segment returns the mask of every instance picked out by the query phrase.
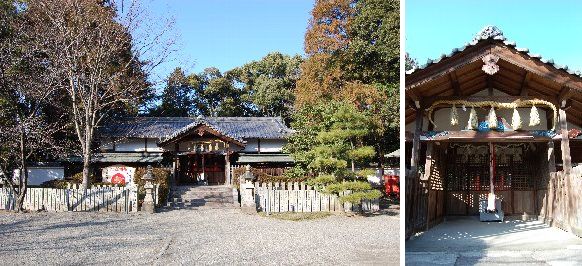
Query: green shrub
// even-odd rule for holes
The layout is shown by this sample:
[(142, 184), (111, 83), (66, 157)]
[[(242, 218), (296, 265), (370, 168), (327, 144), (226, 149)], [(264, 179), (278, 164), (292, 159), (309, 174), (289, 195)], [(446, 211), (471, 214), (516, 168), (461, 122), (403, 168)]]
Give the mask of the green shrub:
[(306, 181), (309, 186), (313, 186), (316, 190), (322, 190), (327, 186), (331, 184), (336, 183), (337, 181), (335, 177), (331, 175), (320, 175)]
[(380, 198), (382, 195), (381, 191), (375, 190), (371, 190), (367, 191), (353, 192), (347, 195), (341, 196), (339, 198), (340, 202), (343, 203), (347, 202), (351, 203), (355, 205), (360, 205), (362, 200), (371, 200)]
[(368, 182), (358, 181), (351, 181), (349, 182), (343, 182), (342, 185), (343, 189), (346, 190), (357, 192), (370, 190), (373, 188), (372, 187)]
[(92, 183), (91, 186), (108, 186), (117, 187), (115, 186), (120, 187), (124, 187), (125, 185), (118, 184), (114, 184), (109, 182), (95, 182), (97, 183)]
[(52, 180), (46, 181), (41, 184), (40, 183), (40, 187), (47, 188), (54, 188), (63, 189), (67, 188), (67, 187), (69, 183), (68, 181), (59, 179), (54, 179)]
[(289, 179), (304, 179), (308, 174), (306, 170), (304, 168), (297, 165), (294, 166), (286, 170), (283, 175), (287, 177)]
[[(276, 176), (267, 174), (256, 168), (251, 168), (251, 172), (255, 177), (255, 182), (263, 183), (267, 183), (274, 182), (272, 183), (280, 182), (282, 183), (287, 182), (303, 182), (307, 180), (307, 176), (294, 177), (290, 177), (284, 173), (283, 175)], [(233, 170), (232, 174), (233, 178), (233, 186), (237, 188), (240, 186), (239, 177), (244, 174), (246, 170), (244, 167), (240, 167)]]
[(361, 178), (365, 179), (368, 177), (366, 176), (375, 175), (375, 171), (371, 169), (363, 169), (359, 171), (358, 171), (356, 175), (357, 177), (361, 177)]
[[(71, 180), (68, 180), (72, 183), (79, 184), (81, 184), (83, 180), (83, 174), (82, 172), (78, 172), (71, 176)], [(89, 179), (91, 184), (97, 183), (103, 181), (101, 180), (103, 179), (99, 178), (92, 173), (90, 173)]]
[(328, 185), (322, 190), (324, 193), (331, 194), (338, 194), (343, 191), (345, 190), (342, 184), (340, 183), (334, 183)]

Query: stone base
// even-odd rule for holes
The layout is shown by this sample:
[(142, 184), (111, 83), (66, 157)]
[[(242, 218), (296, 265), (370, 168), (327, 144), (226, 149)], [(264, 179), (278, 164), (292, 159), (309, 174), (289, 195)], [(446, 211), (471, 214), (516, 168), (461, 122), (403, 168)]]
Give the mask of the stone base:
[(504, 218), (504, 213), (502, 210), (502, 204), (500, 199), (496, 199), (495, 202), (495, 207), (496, 211), (494, 212), (488, 212), (486, 209), (487, 204), (487, 200), (481, 200), (480, 203), (480, 211), (479, 215), (480, 217), (480, 221), (485, 222), (489, 222), (498, 221), (503, 222)]
[(147, 213), (155, 213), (155, 207), (153, 202), (144, 202), (142, 205), (141, 211)]
[(241, 210), (243, 213), (252, 214), (257, 214), (256, 206), (241, 206)]

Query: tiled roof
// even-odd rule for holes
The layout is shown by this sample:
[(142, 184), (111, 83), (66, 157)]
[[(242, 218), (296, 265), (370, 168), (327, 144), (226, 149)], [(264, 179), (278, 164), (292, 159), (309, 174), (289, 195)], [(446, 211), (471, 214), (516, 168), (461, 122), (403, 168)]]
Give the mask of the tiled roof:
[(519, 52), (527, 55), (532, 58), (536, 59), (545, 64), (553, 67), (559, 70), (562, 70), (571, 75), (582, 78), (582, 72), (571, 69), (568, 66), (556, 64), (553, 59), (544, 58), (541, 55), (530, 52), (528, 48), (517, 47), (516, 42), (507, 40), (504, 36), (501, 30), (494, 26), (487, 26), (476, 35), (470, 43), (468, 43), (461, 47), (453, 49), (449, 54), (443, 54), (437, 59), (428, 59), (426, 64), (422, 65), (417, 68), (412, 69), (406, 72), (407, 75), (413, 73), (418, 70), (424, 69), (439, 62), (444, 59), (449, 58), (461, 52), (470, 47), (474, 46), (483, 41), (490, 41), (502, 43), (507, 46), (512, 48)]
[[(161, 162), (163, 158), (162, 153), (144, 153), (128, 152), (124, 153), (118, 152), (113, 153), (96, 153), (92, 159), (92, 162), (107, 163), (133, 163), (137, 162), (144, 163), (157, 163)], [(73, 156), (68, 158), (63, 161), (74, 162), (83, 162), (83, 158), (79, 156)]]
[(201, 124), (206, 125), (218, 131), (227, 136), (240, 141), (251, 138), (270, 139), (278, 139), (285, 138), (291, 135), (293, 131), (285, 125), (280, 117), (136, 117), (122, 119), (105, 126), (100, 130), (101, 136), (110, 137), (123, 137), (156, 138), (162, 140), (167, 140), (178, 136)]

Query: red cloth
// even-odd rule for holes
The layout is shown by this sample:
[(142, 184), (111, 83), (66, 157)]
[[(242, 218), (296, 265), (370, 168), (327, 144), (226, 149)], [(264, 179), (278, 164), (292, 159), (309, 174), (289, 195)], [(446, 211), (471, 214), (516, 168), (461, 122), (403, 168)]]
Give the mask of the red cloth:
[(393, 195), (397, 197), (399, 197), (399, 176), (391, 175), (385, 175), (384, 177), (386, 194), (389, 195)]

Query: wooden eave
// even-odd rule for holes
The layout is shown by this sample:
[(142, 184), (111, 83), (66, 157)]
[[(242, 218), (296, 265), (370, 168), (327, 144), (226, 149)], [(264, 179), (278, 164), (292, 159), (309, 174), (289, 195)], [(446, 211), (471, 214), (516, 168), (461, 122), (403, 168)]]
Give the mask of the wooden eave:
[(173, 143), (178, 143), (188, 139), (195, 135), (202, 137), (207, 133), (223, 141), (237, 145), (241, 147), (245, 147), (245, 143), (243, 143), (235, 139), (225, 135), (218, 131), (204, 124), (201, 124), (197, 126), (190, 129), (186, 133), (181, 134), (177, 137), (170, 139), (159, 144), (163, 145), (167, 145)]
[[(505, 45), (502, 41), (490, 40), (483, 40), (473, 46), (431, 65), (407, 75), (405, 80), (405, 97), (407, 102), (415, 102), (421, 99), (429, 101), (437, 97), (450, 96), (461, 97), (475, 94), (491, 87), (512, 96), (527, 96), (541, 98), (557, 104), (565, 103), (568, 121), (582, 127), (582, 78), (557, 68), (552, 64), (547, 64), (523, 52), (518, 51), (515, 47)], [(500, 68), (498, 72), (493, 75), (488, 75), (481, 69), (484, 64), (482, 58), (489, 54), (495, 54), (500, 58), (497, 64)], [(413, 122), (416, 115), (415, 106), (411, 104), (406, 104), (405, 119), (406, 124)]]
[[(516, 141), (525, 142), (545, 142), (553, 140), (548, 136), (542, 136), (534, 134), (530, 131), (512, 131), (500, 132), (496, 131), (482, 132), (470, 130), (465, 130), (461, 131), (450, 131), (445, 134), (436, 136), (429, 139), (425, 138), (427, 132), (421, 133), (421, 142), (431, 142), (435, 141), (442, 142), (461, 142), (465, 141), (476, 142), (512, 142)], [(406, 141), (411, 141), (413, 133), (409, 132)]]

